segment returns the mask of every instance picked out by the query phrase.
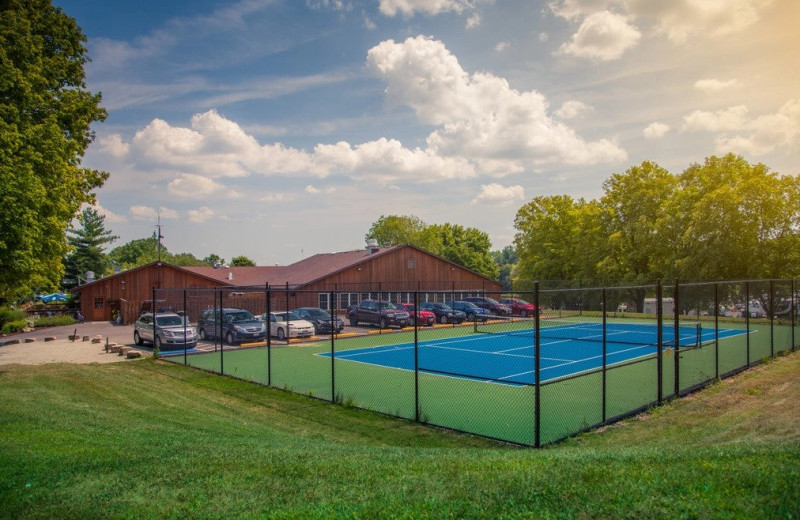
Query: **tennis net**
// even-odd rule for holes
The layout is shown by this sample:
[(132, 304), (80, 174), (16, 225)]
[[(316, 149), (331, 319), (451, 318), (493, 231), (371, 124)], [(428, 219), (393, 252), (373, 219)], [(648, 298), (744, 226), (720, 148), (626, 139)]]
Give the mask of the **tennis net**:
[[(540, 320), (539, 325), (540, 339), (589, 342), (602, 342), (656, 347), (659, 343), (658, 325), (656, 323), (608, 322), (604, 326), (601, 320), (549, 318)], [(474, 324), (474, 332), (480, 334), (495, 334), (530, 338), (532, 345), (535, 340), (535, 319), (516, 317), (512, 318), (504, 317)], [(700, 322), (681, 322), (677, 332), (677, 341), (674, 323), (664, 324), (661, 329), (661, 345), (666, 348), (674, 348), (676, 344), (681, 348), (690, 348), (702, 346), (702, 327)]]

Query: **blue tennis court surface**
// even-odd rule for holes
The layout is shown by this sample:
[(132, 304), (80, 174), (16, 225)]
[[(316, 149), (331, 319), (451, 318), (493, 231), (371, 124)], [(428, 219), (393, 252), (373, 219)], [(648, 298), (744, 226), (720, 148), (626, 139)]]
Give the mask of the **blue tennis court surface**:
[[(512, 384), (535, 384), (534, 329), (494, 333), (477, 333), (467, 336), (418, 341), (418, 366), (420, 371)], [(603, 365), (602, 325), (597, 323), (576, 323), (541, 327), (540, 352), (541, 378), (543, 382), (598, 369)], [(644, 324), (608, 324), (606, 330), (606, 366), (656, 355), (658, 342), (656, 326)], [(414, 371), (414, 342), (401, 344), (339, 351), (335, 353), (335, 359)], [(714, 329), (703, 331), (694, 325), (679, 328), (679, 348), (696, 347), (714, 340)], [(675, 327), (663, 327), (661, 344), (668, 348), (674, 347)], [(746, 333), (742, 330), (719, 329), (719, 339)], [(330, 353), (319, 354), (330, 358)]]

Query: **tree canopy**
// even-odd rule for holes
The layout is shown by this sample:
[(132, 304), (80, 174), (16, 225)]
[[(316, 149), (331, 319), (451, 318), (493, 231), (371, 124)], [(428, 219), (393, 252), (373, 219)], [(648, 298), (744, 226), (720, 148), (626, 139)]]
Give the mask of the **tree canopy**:
[(34, 289), (48, 290), (57, 288), (64, 271), (62, 261), (68, 250), (66, 230), (82, 205), (94, 201), (93, 190), (103, 185), (109, 173), (81, 167), (81, 158), (94, 137), (90, 124), (106, 119), (106, 111), (100, 107), (101, 96), (86, 90), (84, 66), (87, 60), (86, 38), (75, 21), (46, 0), (7, 0), (0, 3), (0, 206), (3, 210), (0, 214), (0, 298), (15, 298)]
[(365, 237), (367, 240), (374, 239), (383, 247), (405, 244), (413, 245), (491, 278), (498, 278), (499, 269), (490, 252), (491, 242), (487, 233), (476, 229), (448, 223), (428, 225), (416, 216), (381, 216), (371, 227)]
[(751, 165), (740, 156), (731, 154), (721, 157), (712, 156), (676, 175), (654, 163), (646, 162), (610, 177), (604, 184), (604, 194), (599, 201), (574, 200), (564, 195), (537, 197), (520, 208), (515, 219), (515, 247), (520, 259), (516, 280), (581, 280), (587, 283), (643, 283), (663, 279), (715, 280), (757, 278), (788, 278), (800, 275), (800, 178), (775, 174), (762, 164)]

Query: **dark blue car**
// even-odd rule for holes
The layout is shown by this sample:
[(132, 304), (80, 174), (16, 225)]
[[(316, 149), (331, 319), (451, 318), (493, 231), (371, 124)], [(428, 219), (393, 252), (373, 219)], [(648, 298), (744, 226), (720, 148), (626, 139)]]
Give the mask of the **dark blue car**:
[(481, 308), (473, 303), (465, 301), (456, 301), (454, 302), (449, 302), (446, 304), (453, 309), (464, 313), (466, 317), (466, 321), (487, 321), (492, 314), (488, 309)]

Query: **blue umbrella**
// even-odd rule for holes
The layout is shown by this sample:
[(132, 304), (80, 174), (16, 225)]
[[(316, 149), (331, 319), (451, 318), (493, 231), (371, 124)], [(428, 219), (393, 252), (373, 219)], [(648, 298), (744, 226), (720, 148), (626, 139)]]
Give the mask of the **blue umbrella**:
[(51, 294), (45, 294), (36, 296), (44, 303), (61, 302), (67, 302), (67, 295), (63, 293), (53, 293)]

